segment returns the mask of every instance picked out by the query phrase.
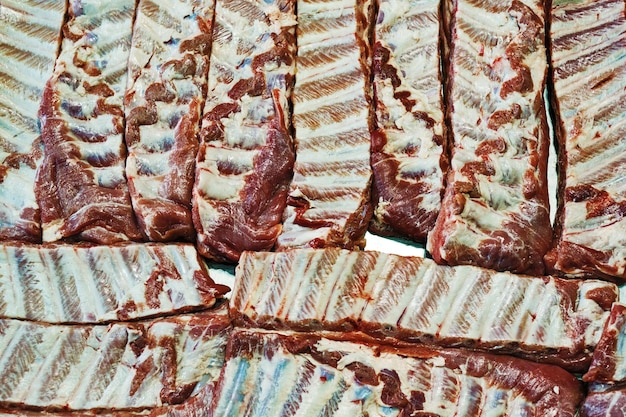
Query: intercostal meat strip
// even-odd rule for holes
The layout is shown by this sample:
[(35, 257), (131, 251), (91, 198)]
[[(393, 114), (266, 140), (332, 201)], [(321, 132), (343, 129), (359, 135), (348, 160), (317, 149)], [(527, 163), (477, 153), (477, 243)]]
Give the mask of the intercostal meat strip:
[(177, 312), (209, 308), (227, 291), (226, 287), (214, 283), (193, 246), (189, 244), (132, 244), (118, 246), (36, 245), (9, 244), (0, 246), (0, 317), (22, 319), (50, 323), (95, 323), (171, 314)]
[(556, 2), (552, 6), (550, 28), (554, 91), (553, 104), (556, 115), (556, 126), (560, 163), (559, 207), (556, 226), (557, 237), (554, 247), (545, 258), (549, 270), (564, 273), (570, 276), (588, 277), (601, 276), (626, 280), (626, 140), (626, 54), (626, 4), (622, 1), (588, 1)]
[(282, 232), (277, 239), (277, 249), (300, 247), (339, 247), (352, 248), (364, 246), (364, 235), (371, 217), (370, 188), (372, 174), (370, 164), (370, 145), (372, 125), (370, 110), (371, 93), (369, 83), (369, 70), (370, 64), (368, 42), (373, 7), (369, 0), (321, 0), (298, 2), (298, 10), (296, 76), (293, 99), (293, 122), (295, 130), (296, 159), (285, 212)]
[(34, 190), (36, 170), (43, 157), (38, 119), (38, 113), (45, 83), (51, 77), (61, 38), (60, 32), (65, 14), (65, 2), (54, 0), (25, 0), (21, 1), (3, 1), (0, 10), (0, 101), (0, 240), (19, 240), (31, 242), (41, 242), (40, 213)]
[(550, 277), (531, 277), (467, 266), (450, 267), (437, 265), (432, 260), (415, 257), (405, 257), (370, 251), (359, 252), (336, 249), (303, 249), (282, 252), (244, 253), (239, 264), (230, 303), (231, 314), (236, 323), (277, 329), (316, 330), (359, 330), (379, 338), (392, 337), (404, 340), (495, 350), (555, 364), (577, 371), (585, 370), (590, 362), (592, 351), (598, 342), (611, 305), (617, 298), (617, 288), (614, 284), (595, 280), (572, 281)]
[(439, 212), (444, 189), (444, 176), (447, 166), (445, 146), (439, 40), (440, 22), (440, 0), (386, 0), (380, 2), (374, 33), (373, 62), (374, 103), (378, 128), (373, 134), (371, 163), (373, 171), (372, 202), (375, 208), (370, 229), (378, 234), (406, 236), (422, 243), (434, 225)]
[(199, 250), (204, 256), (223, 261), (236, 262), (243, 250), (271, 250), (282, 228), (282, 219), (294, 162), (294, 154), (290, 126), (291, 112), (289, 107), (295, 66), (295, 0), (251, 1), (219, 0), (216, 5), (213, 40), (210, 63), (208, 91), (200, 135), (201, 140), (196, 167), (196, 181), (193, 193), (193, 216)]
[(266, 333), (247, 331), (236, 331), (229, 341), (224, 368), (218, 383), (214, 403), (214, 416), (288, 416), (323, 415), (342, 416), (359, 415), (438, 416), (552, 416), (573, 417), (582, 396), (581, 386), (571, 374), (553, 365), (541, 365), (515, 358), (458, 350), (437, 350), (423, 346), (403, 349), (333, 340), (324, 336), (289, 333)]
[(191, 213), (191, 197), (195, 171), (195, 160), (198, 149), (197, 135), (206, 93), (210, 51), (214, 2), (209, 0), (160, 1), (140, 0), (132, 38), (132, 46), (128, 63), (129, 85), (125, 95), (126, 111), (126, 141), (128, 152), (126, 171), (133, 205), (142, 232), (150, 241), (194, 241), (195, 237)]
[(451, 37), (448, 95), (448, 110), (451, 134), (451, 170), (447, 177), (447, 186), (440, 213), (433, 231), (429, 234), (427, 248), (437, 262), (453, 265), (468, 264), (520, 273), (541, 274), (544, 270), (543, 258), (549, 247), (552, 236), (549, 212), (547, 173), (549, 138), (543, 94), (546, 82), (547, 62), (546, 57), (543, 2), (535, 0), (490, 0), (478, 2), (466, 0), (450, 1), (446, 4), (451, 8), (451, 25), (446, 31)]
[(63, 27), (64, 36), (53, 74), (46, 85), (41, 103), (40, 114), (45, 155), (36, 180), (36, 193), (41, 212), (43, 241), (48, 242), (72, 237), (104, 244), (141, 239), (132, 210), (124, 170), (126, 152), (123, 141), (124, 120), (123, 97), (126, 84), (126, 71), (135, 5), (134, 0), (116, 0), (104, 2), (92, 0), (70, 1), (69, 20)]
[(89, 326), (67, 325), (50, 325), (0, 318), (0, 406), (43, 410), (62, 411), (100, 409), (135, 410), (180, 403), (216, 380), (223, 363), (226, 340), (230, 330), (230, 323), (224, 308), (213, 311), (144, 321)]

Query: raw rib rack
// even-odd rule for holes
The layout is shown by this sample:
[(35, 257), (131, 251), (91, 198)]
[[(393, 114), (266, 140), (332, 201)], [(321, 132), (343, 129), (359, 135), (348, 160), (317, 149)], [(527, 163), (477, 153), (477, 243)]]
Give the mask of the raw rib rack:
[(225, 416), (564, 417), (623, 416), (626, 409), (626, 304), (623, 300), (626, 282), (626, 147), (626, 3), (617, 0), (0, 0), (0, 415), (34, 417)]

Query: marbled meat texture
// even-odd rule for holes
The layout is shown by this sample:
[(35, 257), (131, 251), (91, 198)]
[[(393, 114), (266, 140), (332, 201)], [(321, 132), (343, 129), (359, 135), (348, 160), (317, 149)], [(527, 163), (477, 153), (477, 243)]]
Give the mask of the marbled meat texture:
[(293, 105), (293, 122), (295, 130), (296, 160), (284, 217), (283, 230), (277, 241), (277, 249), (300, 247), (336, 247), (355, 248), (364, 246), (364, 236), (371, 216), (370, 189), (372, 174), (370, 164), (370, 144), (373, 119), (370, 110), (371, 101), (369, 43), (368, 39), (371, 29), (372, 6), (370, 0), (322, 0), (318, 1), (299, 1), (297, 5), (297, 39), (298, 45)]
[(194, 247), (189, 244), (132, 244), (118, 246), (40, 245), (0, 245), (0, 317), (22, 319), (51, 323), (96, 323), (117, 320), (126, 320), (158, 315), (167, 315), (177, 312), (209, 308), (227, 291), (226, 287), (214, 283)]
[(626, 140), (626, 44), (626, 4), (622, 1), (570, 1), (554, 2), (551, 12), (551, 52), (553, 71), (554, 103), (560, 164), (559, 206), (556, 227), (557, 237), (554, 247), (545, 258), (548, 270), (579, 277), (605, 277), (626, 280)]
[(537, 364), (515, 358), (455, 350), (436, 350), (421, 346), (411, 349), (403, 349), (338, 341), (316, 335), (264, 333), (237, 331), (230, 340), (226, 352), (226, 362), (215, 393), (214, 416), (343, 416), (506, 416), (573, 416), (582, 397), (581, 385), (572, 375), (555, 366)]
[(174, 0), (162, 1), (140, 0), (133, 34), (130, 58), (128, 65), (129, 85), (125, 98), (126, 108), (126, 141), (128, 152), (126, 171), (133, 205), (142, 232), (149, 241), (195, 241), (195, 233), (191, 212), (191, 197), (194, 180), (200, 118), (206, 95), (213, 13), (213, 0)]
[(423, 243), (429, 231), (433, 228), (439, 212), (444, 190), (444, 175), (448, 163), (445, 150), (444, 119), (442, 96), (442, 79), (440, 70), (439, 23), (440, 0), (386, 0), (380, 2), (374, 36), (373, 60), (374, 102), (376, 113), (377, 130), (373, 133), (371, 162), (374, 175), (372, 193), (374, 213), (369, 229), (378, 234), (404, 236)]
[(622, 383), (626, 382), (626, 305), (617, 303), (612, 305), (610, 316), (606, 322), (600, 339), (594, 351), (592, 363), (587, 373), (583, 376), (583, 380), (590, 382), (613, 383)]
[(127, 80), (126, 71), (135, 5), (133, 0), (116, 0), (105, 2), (93, 0), (70, 1), (69, 19), (63, 28), (64, 37), (53, 75), (47, 83), (41, 103), (40, 114), (45, 155), (36, 180), (36, 195), (40, 207), (44, 242), (58, 241), (67, 237), (104, 244), (141, 239), (132, 210), (124, 169), (126, 152), (123, 140), (124, 126), (123, 98)]
[(587, 394), (580, 408), (579, 413), (580, 417), (620, 417), (626, 415), (626, 386), (622, 385), (606, 384), (590, 384)]
[(0, 406), (65, 411), (98, 409), (135, 410), (181, 403), (217, 379), (224, 360), (224, 351), (230, 327), (225, 308), (214, 311), (146, 321), (89, 326), (47, 325), (24, 321), (4, 319), (0, 321)]
[(547, 184), (547, 163), (549, 139), (543, 93), (546, 83), (547, 61), (546, 57), (543, 1), (532, 0), (482, 1), (459, 0), (454, 2), (451, 26), (447, 31), (452, 37), (449, 70), (449, 114), (451, 134), (451, 170), (447, 177), (447, 187), (435, 227), (428, 237), (427, 248), (437, 262), (451, 265), (472, 264), (497, 270), (540, 275), (544, 270), (543, 257), (549, 248), (552, 239)]
[(359, 330), (379, 338), (390, 336), (407, 341), (430, 342), (445, 346), (463, 345), (481, 349), (492, 349), (559, 365), (572, 370), (586, 370), (590, 362), (592, 350), (598, 342), (612, 303), (617, 300), (617, 288), (614, 284), (595, 280), (571, 281), (549, 277), (533, 277), (493, 271), (471, 266), (450, 267), (437, 265), (431, 260), (415, 257), (405, 257), (370, 251), (358, 252), (336, 249), (303, 249), (284, 252), (244, 253), (236, 272), (236, 278), (230, 303), (231, 316), (239, 324), (275, 329), (316, 330)]
[(294, 164), (294, 154), (290, 120), (290, 102), (295, 66), (295, 0), (260, 1), (256, 0), (217, 1), (210, 64), (208, 94), (205, 106), (200, 136), (201, 140), (196, 167), (196, 181), (193, 193), (193, 216), (199, 250), (203, 255), (221, 261), (236, 262), (244, 250), (271, 250), (282, 228), (282, 216), (286, 206), (287, 194)]
[(32, 242), (41, 242), (40, 213), (34, 190), (36, 171), (43, 157), (38, 118), (39, 107), (45, 84), (52, 75), (61, 39), (61, 28), (65, 14), (66, 2), (55, 0), (37, 0), (7, 1), (3, 0), (0, 6), (0, 230), (0, 240), (18, 240)]

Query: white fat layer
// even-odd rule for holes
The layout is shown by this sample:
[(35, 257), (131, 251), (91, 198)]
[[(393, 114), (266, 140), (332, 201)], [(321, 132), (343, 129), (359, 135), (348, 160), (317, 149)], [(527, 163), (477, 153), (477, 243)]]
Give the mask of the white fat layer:
[(28, 207), (36, 208), (37, 204), (35, 198), (33, 185), (35, 181), (36, 170), (32, 169), (25, 164), (21, 164), (19, 170), (8, 170), (3, 182), (0, 185), (0, 211), (2, 219), (0, 222), (0, 229), (7, 227), (14, 227), (26, 223), (20, 216), (22, 210)]
[[(245, 179), (243, 178), (222, 176), (209, 170), (203, 170), (199, 172), (199, 176), (196, 182), (196, 187), (201, 189), (205, 197), (221, 201), (236, 200), (240, 200), (240, 190), (245, 186)], [(201, 212), (200, 217), (204, 216)]]

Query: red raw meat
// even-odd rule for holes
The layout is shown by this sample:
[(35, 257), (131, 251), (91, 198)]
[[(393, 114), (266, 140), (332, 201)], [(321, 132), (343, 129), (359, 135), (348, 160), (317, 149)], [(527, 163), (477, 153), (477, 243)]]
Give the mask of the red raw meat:
[(423, 416), (498, 416), (573, 417), (583, 396), (581, 384), (570, 374), (558, 367), (538, 364), (511, 357), (451, 349), (439, 350), (421, 346), (403, 348), (372, 344), (361, 344), (317, 334), (277, 333), (259, 333), (251, 331), (236, 331), (229, 341), (224, 368), (217, 387), (212, 408), (216, 415), (234, 415), (287, 417), (305, 412), (311, 415), (374, 415)]
[(9, 244), (0, 246), (0, 263), (3, 271), (0, 275), (0, 317), (51, 323), (99, 323), (118, 320), (128, 320), (208, 308), (213, 306), (219, 298), (227, 292), (229, 288), (214, 283), (192, 244), (131, 244), (108, 246), (103, 245), (87, 246), (65, 244), (33, 245)]
[(622, 304), (616, 303), (612, 306), (609, 318), (606, 322), (600, 339), (594, 351), (591, 365), (588, 371), (582, 378), (587, 382), (616, 383), (622, 383), (626, 382), (626, 352), (624, 352), (626, 332), (626, 306)]
[(150, 241), (195, 241), (195, 232), (192, 220), (191, 197), (194, 180), (200, 118), (206, 94), (214, 2), (209, 0), (195, 1), (181, 1), (174, 3), (140, 0), (137, 12), (128, 67), (129, 85), (125, 95), (126, 111), (126, 143), (129, 151), (126, 168), (133, 206), (143, 235)]
[(0, 151), (1, 158), (0, 167), (0, 240), (18, 240), (36, 243), (41, 242), (42, 236), (39, 205), (36, 198), (34, 185), (37, 167), (41, 164), (43, 156), (38, 115), (41, 99), (46, 82), (52, 75), (61, 37), (61, 29), (66, 11), (66, 2), (54, 0), (25, 0), (17, 2), (3, 3), (0, 9)]
[(332, 247), (357, 248), (365, 246), (364, 236), (371, 217), (370, 190), (372, 174), (370, 163), (370, 145), (373, 119), (371, 113), (370, 58), (368, 43), (373, 7), (371, 2), (363, 0), (337, 1), (314, 0), (309, 2), (299, 2), (297, 9), (297, 42), (296, 75), (293, 98), (293, 120), (295, 135), (296, 160), (283, 220), (283, 229), (278, 238), (276, 247), (280, 250), (301, 247)]

